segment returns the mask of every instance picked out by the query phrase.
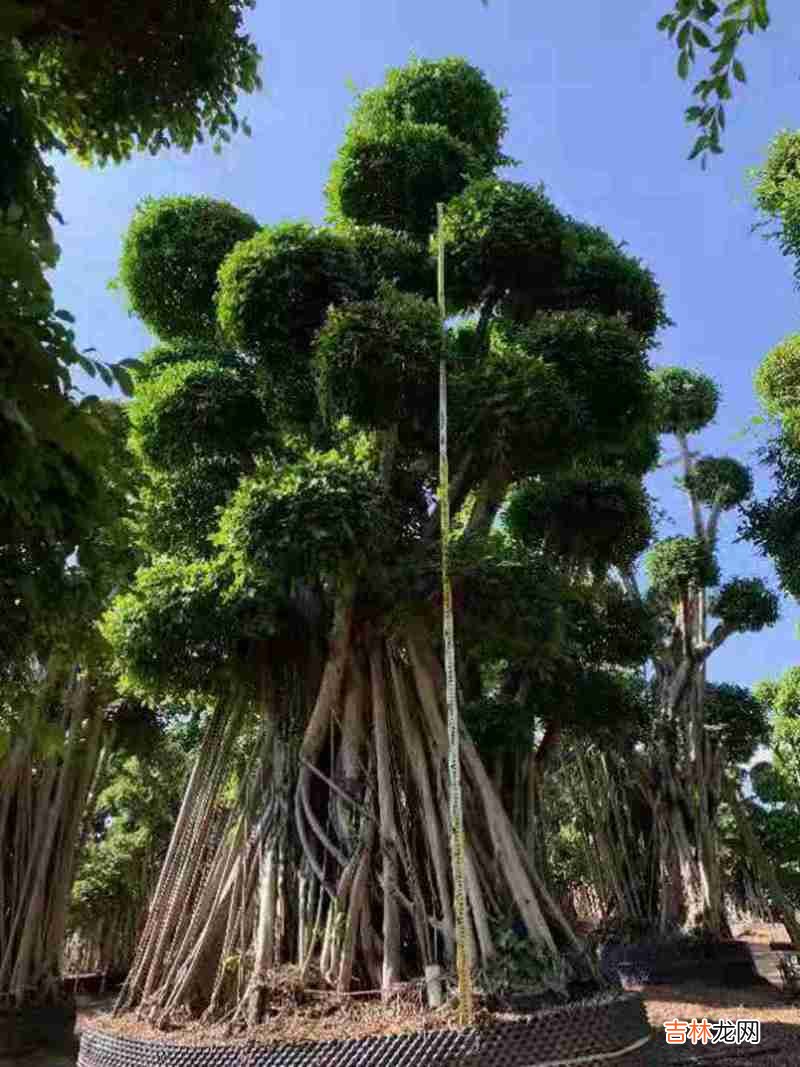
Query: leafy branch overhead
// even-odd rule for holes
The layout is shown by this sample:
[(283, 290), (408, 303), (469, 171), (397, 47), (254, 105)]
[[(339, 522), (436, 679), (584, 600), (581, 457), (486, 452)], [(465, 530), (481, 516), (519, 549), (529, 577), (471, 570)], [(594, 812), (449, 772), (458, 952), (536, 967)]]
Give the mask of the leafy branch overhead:
[(734, 0), (724, 6), (712, 0), (676, 0), (674, 7), (659, 20), (658, 29), (674, 40), (678, 51), (677, 70), (680, 78), (686, 80), (697, 64), (708, 58), (710, 65), (707, 73), (695, 83), (692, 91), (698, 100), (686, 109), (686, 120), (698, 127), (698, 136), (690, 154), (689, 159), (700, 157), (704, 168), (709, 154), (722, 153), (721, 137), (726, 125), (726, 103), (732, 99), (736, 84), (744, 84), (747, 79), (745, 69), (740, 57), (740, 48), (745, 36), (768, 29), (770, 18), (767, 0)]

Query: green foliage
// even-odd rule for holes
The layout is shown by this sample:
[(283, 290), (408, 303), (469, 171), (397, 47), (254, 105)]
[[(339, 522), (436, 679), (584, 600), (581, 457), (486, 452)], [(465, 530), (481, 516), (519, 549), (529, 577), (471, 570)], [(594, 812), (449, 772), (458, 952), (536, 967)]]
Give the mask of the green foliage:
[(584, 667), (590, 668), (599, 664), (613, 664), (626, 669), (641, 667), (652, 653), (656, 636), (656, 625), (648, 606), (642, 601), (629, 597), (617, 582), (608, 581), (583, 592), (583, 596), (577, 597), (571, 608), (569, 622), (571, 639), (577, 650), (577, 655)]
[(191, 363), (213, 363), (229, 369), (241, 371), (244, 365), (241, 357), (234, 350), (221, 347), (218, 343), (189, 338), (156, 345), (140, 356), (132, 376), (138, 388), (156, 379), (166, 368), (176, 364)]
[(719, 506), (726, 510), (736, 507), (748, 498), (753, 490), (753, 479), (749, 469), (734, 459), (727, 457), (709, 457), (696, 460), (690, 475), (686, 480), (686, 487), (701, 503)]
[(781, 130), (770, 144), (766, 162), (756, 173), (755, 196), (757, 206), (768, 216), (782, 221), (792, 213), (794, 204), (800, 191), (800, 135), (795, 131)]
[(637, 729), (646, 709), (641, 686), (636, 678), (623, 671), (587, 666), (570, 678), (567, 674), (567, 685), (564, 691), (554, 693), (559, 701), (558, 719), (568, 728), (571, 736), (591, 738), (600, 743), (611, 744), (629, 738), (632, 732)]
[(555, 480), (544, 482), (531, 480), (513, 494), (505, 515), (505, 521), (512, 534), (528, 544), (542, 543), (548, 550), (566, 561), (595, 566), (601, 574), (610, 566), (628, 566), (648, 545), (653, 535), (650, 502), (640, 482), (634, 478), (591, 466), (567, 473)]
[(699, 133), (689, 158), (701, 156), (704, 168), (709, 154), (721, 154), (721, 136), (726, 124), (725, 103), (732, 98), (735, 84), (746, 82), (746, 73), (740, 58), (740, 47), (745, 34), (753, 34), (768, 27), (770, 20), (767, 0), (733, 0), (724, 4), (709, 0), (674, 0), (674, 7), (659, 20), (658, 28), (674, 39), (678, 50), (677, 70), (680, 78), (685, 80), (701, 53), (710, 53), (710, 70), (692, 87), (697, 102), (686, 110), (686, 119), (698, 127)]
[(529, 938), (518, 933), (515, 926), (507, 926), (494, 930), (493, 942), (497, 950), (496, 955), (477, 977), (479, 987), (485, 995), (501, 997), (516, 993), (542, 994), (552, 992), (566, 997), (567, 981), (566, 964), (558, 958), (543, 954), (537, 950)]
[(179, 724), (158, 722), (146, 732), (147, 748), (118, 744), (110, 760), (104, 786), (98, 797), (91, 836), (81, 854), (70, 905), (69, 932), (78, 931), (85, 941), (102, 943), (104, 930), (115, 927), (115, 940), (128, 935), (128, 943), (112, 945), (113, 962), (124, 965), (130, 962), (125, 953), (132, 953), (140, 919), (148, 904), (177, 816), (190, 765), (191, 747), (187, 748), (183, 735), (186, 731)]
[(677, 367), (660, 368), (653, 373), (656, 399), (657, 420), (661, 433), (688, 434), (701, 430), (713, 421), (716, 415), (719, 402), (719, 390), (715, 383), (704, 374)]
[(130, 692), (153, 697), (217, 693), (241, 674), (240, 642), (244, 634), (269, 636), (274, 630), (274, 614), (269, 601), (254, 605), (244, 590), (238, 595), (231, 595), (232, 576), (230, 571), (211, 562), (158, 558), (138, 572), (129, 590), (117, 597), (103, 621), (103, 634), (113, 647), (122, 671), (121, 684)]
[(775, 624), (779, 617), (779, 601), (777, 596), (765, 586), (762, 580), (757, 578), (738, 578), (725, 583), (709, 604), (710, 612), (718, 618), (731, 630), (741, 632), (755, 632)]
[(509, 347), (522, 347), (532, 356), (538, 357), (555, 370), (582, 407), (581, 443), (576, 447), (587, 451), (605, 444), (618, 444), (638, 429), (649, 412), (650, 388), (646, 356), (639, 337), (620, 319), (578, 310), (538, 315), (522, 328), (500, 323), (499, 332), (503, 346), (508, 341)]
[(237, 584), (244, 589), (252, 585), (281, 592), (288, 583), (303, 579), (312, 580), (318, 573), (333, 578), (345, 563), (352, 565), (376, 557), (398, 531), (392, 520), (392, 506), (367, 456), (337, 452), (319, 453), (311, 450), (292, 464), (263, 464), (254, 476), (243, 480), (222, 516), (217, 543), (231, 564)]
[(772, 496), (764, 500), (750, 503), (745, 510), (746, 518), (743, 528), (743, 534), (773, 561), (783, 588), (793, 596), (800, 597), (800, 451), (783, 435), (767, 449), (764, 457), (770, 466), (776, 489)]
[(563, 272), (566, 253), (566, 221), (539, 188), (490, 177), (473, 183), (447, 205), (444, 222), (448, 270), (448, 301), (457, 310), (476, 309), (489, 295), (496, 299), (509, 296), (515, 309), (539, 305), (541, 291)]
[(756, 374), (755, 381), (756, 389), (768, 413), (781, 419), (785, 436), (792, 447), (800, 449), (800, 336), (794, 333), (775, 346), (762, 362)]
[(237, 487), (243, 468), (241, 460), (237, 457), (198, 458), (174, 471), (148, 470), (138, 495), (138, 509), (131, 529), (136, 541), (147, 554), (185, 556), (189, 558), (208, 557), (213, 554), (210, 538), (217, 528), (220, 513)]
[(645, 562), (646, 572), (651, 586), (656, 593), (675, 599), (686, 596), (690, 587), (699, 588), (718, 585), (719, 571), (717, 563), (707, 545), (699, 539), (683, 537), (672, 537), (659, 542), (648, 552)]
[(143, 459), (162, 470), (176, 470), (194, 463), (200, 458), (207, 460), (222, 460), (244, 456), (267, 440), (268, 423), (267, 414), (254, 393), (250, 375), (208, 360), (170, 364), (163, 367), (160, 374), (141, 384), (130, 410), (133, 447)]
[[(18, 49), (4, 44), (0, 49), (0, 329), (0, 543), (18, 562), (5, 571), (8, 581), (14, 569), (24, 584), (7, 586), (10, 602), (23, 605), (22, 616), (31, 622), (34, 606), (53, 599), (52, 578), (64, 561), (58, 544), (76, 537), (77, 498), (80, 484), (94, 481), (93, 463), (103, 455), (104, 427), (94, 399), (77, 403), (70, 374), (78, 366), (92, 377), (99, 375), (107, 386), (131, 387), (126, 365), (109, 366), (76, 350), (72, 315), (56, 307), (46, 273), (56, 265), (59, 253), (50, 227), (55, 216), (55, 174), (43, 155), (57, 146), (39, 113), (36, 100), (20, 64)], [(46, 582), (35, 559), (49, 550), (56, 567), (47, 564)], [(86, 490), (85, 529), (91, 529), (91, 493)]]
[(531, 551), (500, 533), (495, 532), (479, 539), (464, 537), (454, 542), (451, 552), (451, 571), (460, 606), (459, 643), (464, 655), (474, 654), (482, 660), (516, 659), (528, 656), (534, 648), (540, 658), (539, 666), (544, 673), (553, 669), (553, 654), (562, 642), (564, 630), (563, 606), (565, 583), (542, 553)]
[(649, 342), (659, 329), (672, 324), (665, 311), (663, 295), (652, 273), (636, 258), (623, 252), (624, 247), (599, 228), (570, 219), (568, 223), (568, 247), (570, 253), (566, 260), (563, 278), (557, 278), (554, 290), (548, 297), (549, 307), (565, 309), (578, 307), (608, 315), (623, 314), (630, 327)]
[(246, 10), (254, 5), (248, 0), (228, 0), (210, 5), (206, 0), (168, 1), (155, 6), (133, 6), (121, 0), (99, 5), (82, 0), (64, 12), (52, 4), (36, 8), (18, 36), (27, 76), (36, 94), (41, 115), (69, 149), (87, 161), (123, 160), (137, 150), (157, 151), (171, 145), (187, 150), (209, 135), (221, 144), (240, 126), (234, 108), (237, 91), (251, 92), (260, 87), (257, 50), (248, 36), (241, 32)]
[[(619, 721), (638, 705), (618, 664), (639, 666), (653, 638), (648, 615), (628, 610), (602, 581), (574, 581), (537, 542), (528, 546), (490, 527), (510, 483), (574, 469), (590, 454), (601, 468), (581, 490), (602, 499), (601, 555), (635, 554), (634, 539), (645, 537), (644, 501), (629, 474), (650, 465), (654, 454), (646, 335), (662, 304), (645, 271), (597, 232), (575, 226), (574, 242), (551, 236), (571, 229), (536, 189), (485, 179), (504, 118), (482, 131), (471, 68), (455, 62), (431, 80), (435, 65), (421, 65), (359, 103), (334, 175), (337, 228), (289, 222), (260, 231), (214, 257), (206, 302), (229, 349), (186, 338), (153, 349), (136, 372), (140, 393), (133, 406), (134, 438), (145, 469), (133, 529), (148, 562), (106, 619), (105, 630), (131, 685), (149, 693), (203, 694), (251, 679), (256, 649), (281, 656), (287, 644), (307, 658), (309, 645), (323, 640), (337, 587), (356, 577), (356, 626), (387, 627), (410, 616), (439, 630), (439, 556), (431, 511), (436, 489), (436, 372), (443, 346), (449, 363), (452, 478), (458, 527), (451, 546), (460, 646), (469, 662), (514, 661), (532, 678), (538, 697), (515, 725), (561, 712), (583, 728)], [(460, 248), (464, 288), (479, 293), (492, 279), (508, 293), (478, 346), (476, 322), (443, 332), (437, 308), (429, 239), (435, 201), (461, 193), (474, 180), (448, 216), (449, 276), (454, 277)], [(618, 487), (635, 514), (627, 534), (611, 520), (615, 505), (605, 490)], [(514, 321), (533, 292), (558, 310)], [(366, 196), (367, 211), (344, 209), (346, 179)], [(378, 152), (385, 173), (356, 167), (361, 146)], [(596, 534), (578, 530), (579, 552)], [(185, 316), (198, 319), (187, 295)], [(541, 262), (552, 242), (555, 259)]]
[(778, 239), (782, 253), (795, 259), (794, 275), (796, 281), (800, 281), (800, 197), (800, 171), (797, 164), (800, 159), (800, 134), (796, 131), (783, 130), (779, 133), (770, 146), (765, 164), (755, 172), (755, 202), (765, 217), (762, 225), (766, 226), (771, 221), (777, 224), (777, 229), (768, 231), (767, 236)]
[(410, 294), (405, 294), (386, 286), (375, 300), (348, 303), (331, 309), (315, 343), (315, 370), (321, 409), (334, 422), (343, 415), (350, 416), (356, 425), (371, 429), (384, 429), (396, 424), (425, 433), (436, 424), (438, 397), (438, 367), (442, 354), (444, 339), (439, 311), (435, 303)]
[(459, 57), (448, 57), (435, 61), (414, 59), (403, 67), (388, 69), (382, 86), (362, 92), (357, 99), (353, 122), (356, 127), (392, 131), (402, 121), (441, 126), (454, 138), (470, 148), (487, 170), (509, 161), (499, 153), (499, 146), (507, 128), (507, 118), (502, 95), (487, 80), (482, 72)]
[(125, 288), (132, 309), (158, 337), (164, 340), (191, 338), (213, 340), (216, 332), (214, 300), (217, 289), (217, 274), (223, 261), (236, 245), (251, 238), (259, 229), (255, 220), (227, 203), (202, 197), (169, 197), (158, 200), (148, 199), (140, 204), (124, 238), (118, 283)]
[(720, 736), (725, 746), (726, 756), (735, 763), (742, 764), (749, 762), (758, 747), (769, 743), (770, 735), (769, 715), (763, 705), (750, 690), (742, 686), (725, 683), (719, 684), (707, 683), (704, 707), (705, 726), (712, 728), (721, 727)]
[(484, 758), (518, 747), (530, 749), (533, 743), (536, 719), (536, 708), (529, 703), (522, 704), (496, 696), (491, 696), (466, 702), (460, 710), (462, 719), (471, 739)]
[[(657, 468), (661, 455), (661, 444), (659, 436), (653, 427), (651, 419), (643, 419), (640, 425), (634, 426), (629, 434), (619, 441), (607, 441), (598, 449), (596, 456), (599, 463), (606, 468), (633, 477), (642, 477)], [(652, 410), (649, 403), (642, 408), (642, 416)]]
[[(586, 412), (581, 398), (571, 393), (558, 368), (548, 363), (528, 344), (527, 337), (505, 334), (492, 329), (487, 357), (476, 364), (465, 360), (461, 367), (455, 361), (449, 388), (452, 399), (450, 420), (454, 437), (470, 442), (486, 454), (502, 457), (516, 478), (526, 477), (543, 465), (550, 467), (569, 462), (569, 451), (580, 438)], [(473, 331), (462, 331), (456, 338), (456, 344), (471, 341), (470, 348), (475, 349)]]
[(435, 227), (437, 203), (448, 201), (462, 190), (470, 179), (480, 173), (468, 147), (453, 137), (441, 126), (404, 121), (386, 132), (355, 127), (350, 130), (333, 166), (326, 190), (329, 219), (340, 224), (346, 220), (365, 225), (378, 224), (392, 229), (403, 230), (420, 239), (426, 239)]
[(363, 226), (348, 224), (342, 231), (352, 245), (360, 266), (363, 280), (360, 284), (365, 298), (373, 298), (383, 284), (388, 283), (403, 291), (429, 298), (436, 296), (435, 260), (425, 245), (407, 234), (378, 225)]
[(800, 721), (800, 667), (789, 668), (778, 680), (771, 680), (758, 683), (754, 689), (754, 693), (767, 709), (772, 711), (782, 718)]
[(265, 229), (250, 240), (240, 244), (222, 265), (219, 274), (220, 289), (217, 306), (219, 324), (227, 340), (259, 363), (269, 389), (299, 421), (308, 421), (315, 411), (310, 355), (313, 338), (322, 325), (329, 307), (357, 296), (361, 280), (358, 261), (348, 239), (342, 234), (301, 223), (287, 223)]
[(126, 523), (134, 480), (131, 461), (125, 450), (127, 427), (124, 411), (117, 405), (103, 402), (84, 415), (78, 410), (72, 431), (86, 435), (80, 460), (54, 445), (41, 444), (25, 449), (14, 435), (0, 441), (0, 461), (6, 470), (12, 498), (0, 499), (0, 582), (5, 610), (0, 621), (0, 648), (5, 654), (4, 670), (11, 670), (35, 653), (41, 661), (56, 645), (74, 655), (94, 644), (93, 618), (115, 586), (124, 581), (135, 559), (127, 540)]

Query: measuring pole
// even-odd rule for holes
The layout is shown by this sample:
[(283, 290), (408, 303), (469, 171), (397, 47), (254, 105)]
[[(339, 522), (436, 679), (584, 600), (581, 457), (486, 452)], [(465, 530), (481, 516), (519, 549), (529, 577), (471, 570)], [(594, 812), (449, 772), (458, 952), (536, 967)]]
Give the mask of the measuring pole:
[[(466, 1027), (473, 1022), (473, 997), (467, 921), (464, 864), (464, 842), (459, 720), (456, 683), (452, 593), (449, 572), (449, 548), (450, 526), (446, 352), (443, 341), (439, 381), (439, 502), (441, 526), (441, 552), (443, 611), (443, 625), (449, 757), (449, 791), (450, 843), (454, 889), (454, 910), (460, 1022)], [(443, 204), (437, 204), (437, 279), (438, 301), (443, 327), (446, 319), (444, 234), (443, 229)]]

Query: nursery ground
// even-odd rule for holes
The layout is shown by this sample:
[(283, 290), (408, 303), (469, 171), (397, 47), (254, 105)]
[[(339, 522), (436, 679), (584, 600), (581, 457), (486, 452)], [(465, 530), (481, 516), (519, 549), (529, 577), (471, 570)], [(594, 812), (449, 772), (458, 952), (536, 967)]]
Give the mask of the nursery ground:
[[(737, 930), (737, 936), (748, 943), (760, 973), (768, 981), (760, 987), (733, 990), (705, 984), (685, 982), (679, 985), (653, 987), (643, 991), (650, 1021), (654, 1029), (652, 1048), (654, 1066), (706, 1064), (710, 1067), (740, 1064), (744, 1067), (795, 1067), (800, 1064), (800, 1004), (789, 1000), (780, 987), (777, 954), (770, 950), (769, 941), (787, 939), (783, 927), (761, 924)], [(761, 1045), (740, 1047), (714, 1045), (666, 1046), (663, 1025), (665, 1021), (677, 1019), (685, 1022), (704, 1019), (713, 1022), (723, 1019), (758, 1019), (762, 1025)], [(353, 1005), (343, 1015), (336, 1010), (314, 1012), (302, 1022), (299, 1017), (296, 1022), (309, 1028), (317, 1039), (339, 1037), (343, 1028), (352, 1036), (354, 1023), (366, 1033), (397, 1032), (413, 1026), (415, 1013), (411, 1005), (389, 1014)], [(81, 997), (78, 1006), (78, 1030), (97, 1021), (101, 1024), (114, 1002), (108, 998)], [(18, 1067), (73, 1067), (75, 1059), (46, 1053), (25, 1059)], [(297, 1040), (299, 1035), (287, 1018), (279, 1027), (289, 1040)], [(193, 1040), (202, 1040), (202, 1033), (195, 1031)]]

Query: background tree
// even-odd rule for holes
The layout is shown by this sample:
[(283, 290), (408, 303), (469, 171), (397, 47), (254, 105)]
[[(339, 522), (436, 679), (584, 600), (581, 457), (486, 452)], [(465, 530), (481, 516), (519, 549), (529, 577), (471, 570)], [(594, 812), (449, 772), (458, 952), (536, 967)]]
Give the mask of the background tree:
[(188, 709), (170, 709), (168, 715), (154, 715), (135, 702), (126, 702), (115, 709), (115, 739), (108, 761), (95, 777), (94, 795), (83, 817), (82, 842), (69, 908), (65, 968), (73, 973), (101, 973), (115, 979), (128, 973), (175, 822), (199, 735), (202, 714)]
[(97, 777), (113, 746), (117, 715), (112, 706), (115, 694), (107, 647), (96, 631), (96, 620), (111, 596), (130, 575), (134, 561), (125, 526), (131, 490), (126, 449), (124, 412), (111, 403), (96, 410), (108, 434), (103, 454), (97, 461), (93, 479), (75, 477), (69, 488), (74, 495), (53, 503), (68, 509), (82, 535), (76, 554), (71, 540), (61, 544), (20, 543), (4, 553), (4, 564), (30, 570), (51, 598), (27, 618), (24, 605), (10, 601), (12, 609), (3, 619), (4, 670), (0, 685), (0, 844), (4, 859), (0, 880), (0, 998), (22, 1008), (41, 999), (58, 998), (67, 909), (84, 813), (96, 793)]
[[(134, 311), (165, 340), (141, 360), (130, 445), (142, 462), (146, 484), (140, 496), (140, 544), (149, 556), (130, 591), (118, 599), (104, 626), (131, 688), (151, 696), (200, 694), (214, 706), (121, 1006), (142, 1004), (158, 1023), (182, 1006), (261, 1018), (266, 970), (281, 961), (312, 962), (330, 985), (376, 982), (386, 990), (432, 961), (452, 958), (453, 928), (445, 807), (447, 754), (438, 595), (437, 368), (445, 344), (450, 367), (453, 558), (462, 707), (492, 698), (503, 656), (542, 668), (559, 656), (567, 575), (543, 556), (540, 542), (494, 526), (511, 488), (578, 471), (590, 455), (616, 463), (643, 434), (650, 395), (646, 351), (665, 314), (653, 276), (601, 232), (562, 216), (541, 190), (495, 177), (506, 117), (498, 93), (464, 60), (415, 61), (360, 98), (328, 184), (331, 227), (286, 223), (241, 239), (239, 215), (228, 204), (206, 205), (234, 247), (199, 245), (195, 200), (145, 205), (126, 238), (121, 275)], [(475, 745), (465, 732), (462, 747), (472, 959), (485, 968), (495, 955), (493, 924), (509, 913), (524, 924), (543, 979), (553, 982), (579, 966), (580, 946), (529, 858)], [(445, 200), (449, 304), (463, 325), (442, 330), (427, 241), (439, 200)], [(235, 805), (221, 808), (230, 751), (249, 730)]]
[[(717, 936), (725, 930), (715, 818), (721, 802), (727, 759), (735, 759), (741, 744), (736, 735), (742, 724), (727, 710), (737, 706), (740, 716), (745, 705), (736, 697), (726, 701), (727, 690), (716, 688), (709, 703), (706, 681), (707, 662), (714, 651), (737, 632), (757, 631), (774, 624), (778, 617), (778, 598), (757, 579), (734, 578), (721, 585), (715, 557), (720, 516), (742, 504), (752, 493), (752, 478), (748, 470), (729, 458), (698, 457), (691, 452), (689, 434), (704, 428), (715, 416), (718, 397), (715, 385), (704, 376), (676, 369), (660, 370), (656, 379), (661, 430), (676, 436), (683, 469), (682, 483), (689, 502), (693, 537), (668, 539), (654, 548), (645, 562), (650, 583), (649, 597), (664, 623), (662, 642), (654, 660), (659, 717), (653, 751), (670, 762), (659, 764), (652, 786), (660, 821), (674, 848), (672, 880), (679, 879), (683, 891), (674, 895), (687, 909), (680, 918), (689, 925), (701, 925)], [(709, 629), (709, 615), (718, 621)], [(756, 729), (753, 746), (760, 740)], [(723, 718), (715, 723), (712, 714)]]
[(239, 125), (234, 109), (237, 92), (258, 89), (257, 52), (241, 28), (246, 5), (238, 1), (145, 6), (132, 13), (126, 5), (44, 3), (32, 5), (6, 0), (0, 13), (0, 280), (0, 553), (3, 589), (26, 616), (53, 592), (26, 556), (45, 543), (57, 554), (61, 543), (77, 540), (71, 513), (60, 501), (78, 495), (75, 482), (94, 478), (93, 467), (104, 440), (93, 397), (81, 397), (72, 380), (77, 370), (130, 391), (127, 361), (109, 364), (76, 349), (72, 315), (56, 307), (46, 274), (57, 262), (59, 251), (53, 235), (53, 223), (62, 221), (55, 206), (56, 182), (47, 154), (67, 150), (90, 162), (120, 161), (138, 150), (157, 151), (172, 144), (187, 150), (208, 135), (221, 145)]
[(750, 472), (731, 458), (700, 457), (691, 447), (689, 435), (709, 425), (716, 413), (719, 392), (706, 376), (677, 368), (660, 368), (653, 376), (654, 426), (677, 441), (682, 472), (681, 485), (688, 498), (693, 537), (671, 537), (656, 543), (643, 558), (649, 587), (646, 597), (640, 594), (634, 566), (616, 561), (616, 572), (630, 600), (648, 614), (656, 634), (649, 652), (649, 697), (624, 744), (592, 745), (572, 754), (566, 783), (577, 797), (572, 807), (582, 812), (602, 897), (612, 904), (617, 923), (664, 931), (701, 927), (717, 938), (727, 930), (723, 901), (719, 815), (726, 783), (736, 777), (735, 764), (748, 758), (767, 735), (767, 726), (752, 699), (735, 687), (706, 684), (706, 665), (712, 653), (737, 632), (762, 629), (777, 621), (778, 599), (757, 579), (733, 579), (720, 586), (715, 553), (721, 515), (741, 505), (753, 491)]
[[(797, 335), (790, 335), (775, 346), (763, 361), (756, 375), (756, 389), (766, 415), (775, 431), (771, 440), (762, 450), (762, 458), (772, 474), (775, 492), (765, 500), (754, 502), (747, 510), (743, 533), (774, 561), (783, 587), (791, 596), (800, 597), (800, 402), (800, 340)], [(755, 198), (762, 217), (760, 224), (768, 238), (776, 240), (783, 254), (794, 259), (795, 276), (798, 271), (797, 261), (800, 250), (800, 134), (783, 131), (772, 142), (764, 166), (755, 174)]]

